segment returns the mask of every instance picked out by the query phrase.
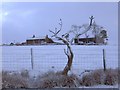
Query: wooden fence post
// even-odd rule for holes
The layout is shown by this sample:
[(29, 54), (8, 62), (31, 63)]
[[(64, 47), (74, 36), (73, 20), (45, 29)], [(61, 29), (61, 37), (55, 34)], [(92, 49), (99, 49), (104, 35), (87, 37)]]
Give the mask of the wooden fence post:
[(34, 68), (33, 57), (33, 49), (31, 48), (30, 52), (31, 50), (31, 64), (32, 70)]
[(103, 61), (104, 71), (106, 71), (106, 62), (105, 53), (105, 49), (103, 49)]

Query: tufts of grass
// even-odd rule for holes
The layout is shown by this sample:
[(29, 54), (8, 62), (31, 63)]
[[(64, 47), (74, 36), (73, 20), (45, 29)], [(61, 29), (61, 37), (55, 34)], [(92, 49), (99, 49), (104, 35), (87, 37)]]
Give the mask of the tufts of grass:
[(103, 85), (113, 85), (118, 84), (118, 80), (119, 74), (118, 73), (118, 69), (108, 69), (105, 71), (101, 70), (103, 69), (100, 69), (96, 70), (87, 74), (83, 75), (82, 80), (81, 78), (81, 83), (80, 84), (84, 86), (90, 86), (102, 84)]
[(28, 80), (21, 75), (20, 73), (16, 72), (11, 72), (3, 71), (2, 74), (2, 88), (28, 88)]
[(113, 85), (118, 84), (119, 81), (120, 83), (120, 79), (118, 78), (120, 75), (120, 70), (116, 69), (108, 69), (105, 71), (101, 70), (103, 69), (97, 69), (99, 70), (95, 70), (85, 74), (83, 74), (81, 78), (78, 78), (75, 74), (71, 74), (67, 76), (63, 75), (62, 76), (62, 72), (56, 72), (50, 71), (45, 73), (41, 75), (36, 76), (36, 78), (32, 77), (29, 75), (29, 71), (25, 70), (21, 71), (20, 73), (18, 72), (13, 72), (3, 71), (2, 74), (2, 88), (53, 88), (60, 87), (65, 88), (63, 87), (71, 88), (83, 86), (86, 86), (101, 85), (99, 84), (104, 85)]
[(105, 72), (106, 77), (105, 75), (104, 84), (107, 85), (113, 85), (117, 83), (118, 83), (118, 79), (119, 75), (118, 77), (118, 71), (117, 70), (109, 69)]
[(36, 84), (35, 84), (37, 88), (47, 88), (62, 87), (78, 87), (79, 84), (78, 83), (79, 81), (77, 80), (79, 80), (77, 76), (73, 74), (72, 74), (68, 76), (61, 75), (63, 74), (60, 72), (56, 72), (56, 73), (52, 71), (49, 72), (44, 74), (45, 75), (39, 76), (38, 76), (36, 80)]

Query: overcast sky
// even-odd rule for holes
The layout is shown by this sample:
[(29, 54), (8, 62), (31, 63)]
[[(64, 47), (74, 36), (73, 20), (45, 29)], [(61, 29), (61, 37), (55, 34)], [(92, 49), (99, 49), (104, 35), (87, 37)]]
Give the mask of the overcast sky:
[(81, 2), (75, 3), (71, 2), (71, 3), (66, 2), (60, 3), (51, 3), (53, 2), (47, 3), (37, 2), (35, 3), (31, 2), (15, 3), (9, 2), (11, 3), (3, 3), (2, 6), (2, 12), (0, 12), (0, 15), (2, 15), (2, 19), (3, 43), (18, 42), (23, 42), (28, 38), (32, 36), (33, 34), (37, 36), (45, 36), (47, 33), (50, 37), (51, 33), (50, 34), (49, 29), (53, 29), (58, 26), (59, 19), (62, 18), (63, 22), (63, 28), (62, 33), (64, 33), (70, 30), (71, 29), (71, 25), (75, 24), (76, 25), (80, 25), (84, 24), (89, 23), (89, 16), (93, 15), (97, 24), (102, 26), (106, 28), (108, 33), (109, 38), (109, 44), (112, 45), (117, 45), (118, 39), (118, 7), (117, 2), (107, 2), (109, 3), (102, 2), (104, 3), (97, 2), (99, 3), (91, 2), (84, 2), (86, 3)]

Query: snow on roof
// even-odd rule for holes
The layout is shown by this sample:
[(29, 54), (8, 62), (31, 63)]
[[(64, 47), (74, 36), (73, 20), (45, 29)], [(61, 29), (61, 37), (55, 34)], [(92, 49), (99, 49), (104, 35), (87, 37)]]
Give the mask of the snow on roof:
[(45, 36), (40, 36), (42, 37), (31, 37), (26, 40), (32, 40), (41, 39), (45, 39)]

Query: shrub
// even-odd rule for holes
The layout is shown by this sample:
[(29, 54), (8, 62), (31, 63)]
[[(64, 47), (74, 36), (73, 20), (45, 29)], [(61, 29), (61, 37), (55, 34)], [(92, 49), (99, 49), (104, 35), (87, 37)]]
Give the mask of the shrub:
[(81, 85), (86, 86), (91, 86), (100, 84), (109, 85), (113, 85), (118, 83), (118, 74), (119, 76), (118, 71), (117, 69), (107, 69), (105, 72), (101, 69), (97, 69), (99, 70), (94, 70), (94, 71), (84, 75), (83, 76), (80, 82)]
[(90, 86), (94, 85), (95, 81), (92, 75), (93, 74), (87, 74), (83, 76), (82, 79), (81, 85), (86, 86)]
[(65, 76), (61, 74), (63, 73), (59, 72), (56, 72), (56, 73), (52, 71), (50, 72), (49, 72), (41, 76), (37, 76), (39, 77), (35, 80), (37, 80), (35, 85), (36, 85), (37, 88), (46, 88), (61, 87), (78, 87), (77, 81), (78, 82), (80, 82), (76, 80), (78, 80), (76, 75), (73, 75), (73, 74), (69, 76)]
[(27, 79), (23, 78), (19, 73), (15, 72), (11, 72), (11, 73), (6, 71), (4, 72), (3, 70), (2, 75), (2, 88), (28, 88), (28, 84)]
[(105, 85), (113, 85), (117, 83), (118, 83), (118, 71), (113, 69), (109, 69), (105, 72), (106, 76), (104, 82)]
[(120, 85), (120, 69), (116, 70), (118, 71), (118, 82)]
[(29, 78), (30, 76), (29, 75), (29, 71), (27, 70), (22, 70), (21, 72), (21, 76), (25, 78)]
[(62, 72), (56, 72), (50, 71), (41, 75), (36, 76), (36, 78), (32, 77), (30, 77), (29, 72), (30, 71), (24, 70), (23, 69), (20, 73), (16, 72), (12, 72), (4, 71), (2, 73), (2, 87), (5, 88), (46, 88), (63, 87), (70, 87), (68, 88), (80, 87), (80, 85), (85, 86), (91, 86), (100, 84), (103, 85), (112, 85), (117, 84), (120, 80), (118, 77), (119, 75), (120, 77), (120, 70), (118, 69), (107, 69), (105, 72), (101, 69), (97, 69), (99, 70), (95, 70), (85, 74), (85, 73), (83, 74), (81, 78), (78, 78), (75, 74), (71, 74), (67, 76), (63, 75), (62, 76)]

